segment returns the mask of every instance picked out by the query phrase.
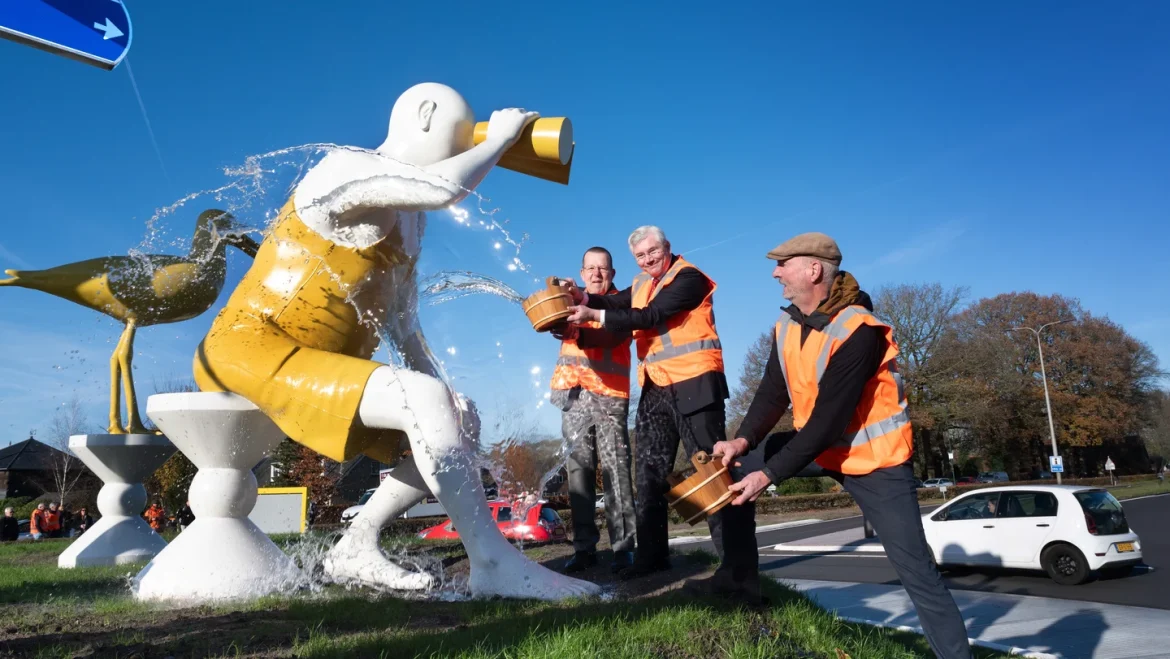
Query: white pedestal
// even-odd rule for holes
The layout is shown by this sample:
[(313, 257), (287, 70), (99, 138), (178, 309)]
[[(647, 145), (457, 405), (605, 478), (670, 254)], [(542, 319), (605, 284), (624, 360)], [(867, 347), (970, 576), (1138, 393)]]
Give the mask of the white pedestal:
[(70, 436), (69, 449), (104, 482), (96, 502), (102, 518), (59, 556), (58, 567), (63, 568), (112, 565), (148, 561), (168, 545), (140, 515), (146, 506), (147, 495), (143, 482), (174, 453), (175, 447), (166, 437), (152, 434), (102, 434)]
[(257, 501), (257, 481), (251, 469), (285, 437), (270, 419), (244, 398), (229, 393), (180, 393), (154, 395), (148, 399), (147, 414), (198, 468), (188, 494), (195, 520), (136, 576), (133, 586), (136, 599), (150, 601), (173, 601), (188, 604), (254, 598), (294, 587), (302, 582), (302, 575), (295, 563), (246, 517)]

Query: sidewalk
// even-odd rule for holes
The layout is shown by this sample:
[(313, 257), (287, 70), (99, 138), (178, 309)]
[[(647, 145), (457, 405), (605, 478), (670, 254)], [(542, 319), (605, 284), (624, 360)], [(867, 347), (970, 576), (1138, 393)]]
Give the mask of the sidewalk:
[(868, 539), (864, 537), (864, 531), (860, 525), (856, 527), (837, 532), (809, 537), (771, 546), (770, 550), (790, 552), (813, 553), (817, 554), (830, 553), (862, 553), (869, 552), (884, 553), (885, 549), (876, 537)]
[[(1129, 659), (1170, 657), (1170, 641), (1165, 634), (1170, 628), (1170, 611), (1165, 610), (1007, 594), (952, 590), (952, 594), (964, 616), (971, 641), (1003, 652), (1040, 658)], [(802, 592), (824, 608), (835, 612), (844, 620), (907, 629), (920, 633), (919, 622), (909, 598), (901, 586), (806, 580), (777, 579), (782, 583)]]
[[(793, 521), (761, 526), (756, 527), (756, 534), (775, 530), (803, 526), (823, 521), (819, 519), (803, 519)], [(711, 535), (688, 535), (672, 537), (668, 540), (668, 545), (673, 546), (697, 543), (711, 541)]]

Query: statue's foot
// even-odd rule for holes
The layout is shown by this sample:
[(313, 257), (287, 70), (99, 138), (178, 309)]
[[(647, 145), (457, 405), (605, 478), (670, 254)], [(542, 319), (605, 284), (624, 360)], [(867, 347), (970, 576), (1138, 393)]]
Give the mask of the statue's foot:
[(473, 597), (493, 597), (550, 600), (556, 600), (597, 595), (601, 593), (601, 587), (588, 581), (576, 579), (548, 569), (530, 560), (516, 549), (491, 558), (487, 561), (472, 562), (469, 583)]
[(399, 566), (390, 561), (375, 548), (353, 550), (344, 540), (325, 557), (322, 563), (323, 572), (331, 581), (345, 585), (360, 585), (378, 589), (405, 590), (419, 591), (433, 589), (437, 584), (435, 577), (426, 573), (410, 571)]
[(122, 427), (120, 423), (111, 423), (106, 430), (107, 434), (116, 435), (127, 434), (127, 430)]

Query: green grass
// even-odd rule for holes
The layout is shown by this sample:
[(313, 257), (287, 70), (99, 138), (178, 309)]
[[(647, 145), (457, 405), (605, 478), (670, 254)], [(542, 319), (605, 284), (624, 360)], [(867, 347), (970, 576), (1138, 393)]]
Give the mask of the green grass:
[[(54, 564), (68, 540), (0, 545), (0, 654), (37, 657), (108, 656), (211, 656), (384, 657), (395, 659), (410, 657), (520, 658), (525, 657), (822, 657), (836, 659), (838, 647), (855, 659), (930, 657), (929, 648), (920, 636), (841, 622), (797, 593), (769, 581), (764, 588), (773, 605), (763, 610), (749, 610), (680, 595), (676, 590), (657, 597), (548, 603), (528, 601), (411, 601), (392, 596), (332, 587), (304, 597), (270, 597), (244, 604), (171, 610), (133, 601), (128, 592), (129, 579), (141, 566), (60, 570)], [(717, 562), (709, 552), (695, 552), (678, 558), (699, 572)], [(429, 548), (451, 556), (455, 550), (443, 543)], [(980, 651), (979, 657), (1000, 656)]]
[[(581, 602), (554, 604), (515, 603), (497, 604), (467, 603), (449, 611), (450, 618), (441, 622), (441, 629), (412, 630), (409, 618), (405, 625), (347, 633), (330, 633), (319, 628), (293, 643), (294, 657), (457, 657), (470, 659), (505, 658), (648, 657), (836, 657), (837, 648), (856, 658), (907, 658), (932, 656), (922, 637), (841, 622), (794, 592), (769, 582), (765, 590), (774, 606), (762, 611), (750, 611), (711, 601), (702, 601), (670, 595), (634, 602)], [(979, 652), (980, 657), (999, 656), (992, 653)], [(427, 614), (413, 607), (416, 616)]]
[(1117, 499), (1122, 500), (1157, 494), (1170, 494), (1170, 480), (1166, 481), (1160, 485), (1156, 479), (1154, 480), (1145, 480), (1106, 488)]

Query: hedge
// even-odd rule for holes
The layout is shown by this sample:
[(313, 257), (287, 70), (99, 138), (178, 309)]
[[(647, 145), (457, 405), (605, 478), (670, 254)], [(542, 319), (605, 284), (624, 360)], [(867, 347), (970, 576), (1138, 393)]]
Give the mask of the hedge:
[[(803, 494), (787, 496), (763, 496), (756, 501), (756, 514), (776, 514), (847, 508), (855, 505), (853, 498), (846, 492)], [(415, 534), (442, 521), (447, 517), (426, 517), (428, 518), (396, 519), (383, 532), (392, 535)], [(1002, 483), (974, 484), (948, 487), (947, 496), (949, 498), (977, 489), (1007, 485), (1054, 485), (1054, 479), (1004, 482)], [(340, 512), (347, 506), (332, 506), (321, 509), (314, 527), (319, 529), (342, 528), (339, 522)], [(558, 513), (568, 530), (572, 529), (572, 513), (567, 506), (567, 497), (557, 497), (552, 506)], [(1093, 478), (1071, 478), (1063, 480), (1063, 484), (1091, 486), (1107, 486), (1111, 484), (1107, 477)], [(942, 496), (938, 488), (921, 488), (917, 492), (919, 502), (936, 501)], [(1156, 478), (1149, 475), (1122, 476), (1118, 480), (1123, 483), (1138, 482)], [(680, 524), (685, 521), (671, 508), (669, 514), (671, 522)], [(595, 517), (601, 526), (605, 519), (604, 510), (596, 510)], [(323, 522), (322, 518), (327, 512), (333, 516), (333, 522)], [(829, 484), (821, 481), (820, 486), (826, 488)], [(814, 482), (820, 479), (800, 479)]]

